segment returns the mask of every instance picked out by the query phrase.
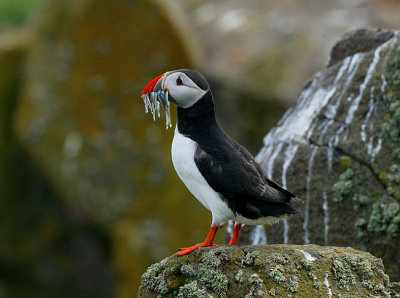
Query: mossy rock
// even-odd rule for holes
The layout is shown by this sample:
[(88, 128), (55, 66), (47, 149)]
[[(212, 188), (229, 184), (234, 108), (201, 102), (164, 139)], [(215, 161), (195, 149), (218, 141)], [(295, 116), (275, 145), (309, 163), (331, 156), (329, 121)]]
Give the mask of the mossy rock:
[(400, 280), (400, 244), (400, 158), (400, 35), (398, 31), (376, 30), (357, 30), (346, 35), (334, 48), (329, 66), (312, 77), (301, 92), (296, 103), (264, 139), (264, 146), (256, 158), (273, 179), (282, 184), (304, 201), (303, 213), (290, 217), (279, 225), (274, 226), (266, 232), (259, 228), (252, 229), (239, 240), (241, 244), (262, 244), (267, 238), (269, 243), (283, 243), (349, 246), (370, 252), (383, 259), (388, 274), (395, 280)]
[(169, 150), (171, 131), (165, 134), (163, 122), (155, 126), (150, 116), (144, 114), (144, 106), (140, 98), (141, 90), (151, 78), (168, 70), (181, 67), (190, 67), (193, 63), (192, 56), (180, 34), (172, 23), (163, 5), (146, 1), (61, 1), (51, 2), (42, 14), (36, 38), (32, 43), (27, 61), (26, 82), (24, 87), (16, 121), (16, 130), (21, 140), (73, 206), (81, 210), (97, 221), (108, 223), (126, 211), (134, 199), (149, 186), (158, 187), (163, 179), (169, 159), (165, 152)]
[[(193, 68), (197, 58), (190, 43), (182, 32), (186, 28), (185, 23), (178, 23), (174, 15), (177, 11), (167, 7), (164, 1), (149, 1), (63, 0), (50, 1), (39, 16), (38, 27), (28, 48), (24, 81), (14, 127), (20, 141), (67, 205), (95, 223), (113, 243), (111, 257), (117, 272), (122, 277), (119, 294), (128, 296), (137, 286), (143, 270), (167, 251), (176, 249), (175, 244), (191, 233), (196, 234), (196, 225), (202, 222), (208, 224), (207, 212), (198, 213), (195, 206), (187, 208), (187, 214), (195, 221), (184, 228), (174, 220), (177, 208), (189, 195), (173, 171), (169, 153), (173, 130), (165, 131), (165, 120), (161, 119), (154, 123), (152, 117), (144, 113), (144, 104), (140, 97), (142, 89), (150, 80), (166, 71), (179, 68)], [(169, 240), (161, 241), (168, 230)], [(150, 236), (153, 246), (148, 246)]]
[(112, 272), (106, 252), (109, 244), (102, 232), (93, 228), (90, 222), (65, 205), (63, 201), (50, 185), (37, 165), (30, 157), (15, 135), (13, 125), (21, 91), (26, 55), (34, 34), (33, 30), (23, 29), (0, 34), (0, 231), (0, 261), (1, 265), (0, 290), (2, 297), (46, 297), (50, 296), (61, 297), (68, 293), (80, 296), (89, 296), (104, 297), (112, 295), (114, 286), (111, 276)]
[(382, 261), (368, 253), (342, 247), (325, 247), (314, 245), (273, 245), (263, 246), (223, 246), (211, 248), (202, 248), (184, 257), (171, 256), (149, 267), (142, 277), (142, 282), (137, 297), (208, 297), (212, 296), (219, 297), (371, 297), (375, 296), (388, 297), (398, 291), (390, 284), (388, 276), (384, 272)]

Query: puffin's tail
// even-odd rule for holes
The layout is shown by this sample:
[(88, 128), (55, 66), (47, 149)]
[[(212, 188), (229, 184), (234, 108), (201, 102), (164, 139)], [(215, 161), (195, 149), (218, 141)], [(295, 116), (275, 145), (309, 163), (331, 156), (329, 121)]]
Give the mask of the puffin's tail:
[(303, 201), (298, 198), (292, 193), (285, 189), (275, 182), (269, 179), (266, 179), (266, 183), (267, 182), (269, 186), (273, 188), (279, 192), (280, 200), (285, 203), (303, 203)]
[(257, 219), (262, 217), (266, 217), (270, 216), (278, 218), (284, 216), (301, 213), (301, 211), (295, 209), (287, 203), (273, 203), (260, 200), (243, 200), (236, 203), (242, 206), (237, 206), (240, 211), (242, 216), (251, 219)]

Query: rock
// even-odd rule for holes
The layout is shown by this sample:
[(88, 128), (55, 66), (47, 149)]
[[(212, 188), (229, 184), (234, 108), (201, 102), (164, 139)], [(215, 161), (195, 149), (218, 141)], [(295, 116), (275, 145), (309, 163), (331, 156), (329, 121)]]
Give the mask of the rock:
[(66, 293), (86, 297), (108, 297), (112, 295), (114, 286), (111, 268), (108, 257), (109, 243), (104, 234), (74, 210), (65, 206), (64, 202), (54, 190), (34, 161), (30, 157), (15, 135), (13, 125), (23, 79), (23, 69), (29, 43), (33, 37), (30, 30), (23, 29), (0, 35), (0, 232), (1, 243), (0, 248), (0, 297), (7, 297), (64, 297)]
[[(361, 30), (362, 38), (373, 36), (369, 43), (365, 39), (363, 48), (374, 48), (374, 50), (356, 53), (347, 57), (315, 75), (302, 90), (296, 103), (264, 139), (264, 146), (258, 154), (257, 159), (272, 178), (295, 193), (304, 200), (303, 213), (282, 221), (280, 225), (273, 226), (266, 234), (262, 227), (256, 227), (242, 243), (265, 243), (267, 238), (269, 243), (289, 243), (306, 244), (310, 243), (340, 246), (351, 246), (362, 250), (366, 250), (383, 259), (388, 273), (395, 280), (400, 279), (400, 248), (398, 241), (400, 234), (400, 167), (399, 162), (400, 142), (399, 119), (400, 111), (400, 61), (399, 32), (393, 32), (393, 37), (377, 46), (376, 31)], [(346, 43), (352, 44), (351, 38)]]
[(379, 29), (375, 30), (362, 29), (358, 29), (349, 32), (344, 35), (333, 47), (330, 54), (330, 58), (327, 65), (328, 67), (344, 59), (349, 56), (355, 55), (357, 53), (362, 53), (374, 50), (380, 45), (388, 40), (393, 37), (393, 32), (389, 30), (383, 30)]
[(170, 149), (173, 130), (165, 131), (165, 122), (163, 118), (154, 123), (152, 117), (144, 113), (144, 104), (140, 97), (143, 87), (153, 78), (168, 70), (186, 67), (191, 68), (196, 62), (196, 55), (191, 49), (196, 49), (182, 32), (186, 27), (184, 23), (178, 23), (177, 10), (169, 9), (164, 1), (151, 1), (64, 0), (60, 1), (49, 1), (39, 17), (38, 29), (28, 50), (24, 80), (14, 127), (19, 139), (67, 205), (98, 226), (113, 243), (110, 256), (118, 274), (123, 277), (118, 287), (120, 293), (131, 293), (137, 289), (139, 279), (144, 269), (168, 250), (175, 250), (177, 240), (196, 235), (196, 226), (203, 221), (208, 225), (207, 213), (198, 213), (195, 205), (186, 209), (188, 216), (196, 220), (183, 228), (181, 224), (173, 219), (181, 202), (187, 200), (188, 192), (177, 178), (171, 164)]
[[(7, 84), (15, 85), (12, 109), (0, 110), (7, 132), (15, 130), (18, 136), (18, 148), (23, 148), (24, 159), (17, 152), (12, 167), (31, 173), (19, 164), (28, 156), (41, 172), (32, 171), (55, 194), (47, 199), (59, 202), (61, 207), (79, 213), (78, 219), (93, 224), (105, 240), (101, 247), (113, 246), (108, 262), (112, 263), (121, 278), (117, 286), (119, 295), (128, 296), (137, 289), (140, 277), (145, 269), (168, 251), (173, 251), (186, 240), (196, 241), (210, 222), (209, 212), (198, 204), (178, 178), (172, 166), (170, 151), (173, 130), (165, 131), (163, 119), (154, 123), (150, 116), (144, 113), (144, 105), (140, 98), (142, 88), (155, 76), (167, 70), (197, 65), (197, 45), (187, 37), (195, 36), (189, 32), (178, 7), (171, 7), (163, 1), (125, 1), (84, 0), (80, 1), (50, 1), (39, 16), (39, 25), (31, 27), (28, 35), (29, 41), (24, 42), (23, 57), (18, 60), (18, 67), (5, 67), (20, 72), (16, 81), (13, 74), (4, 72)], [(217, 94), (219, 118), (234, 136), (247, 143), (254, 153), (260, 147), (265, 130), (275, 124), (286, 109), (285, 105), (276, 100), (273, 107), (258, 94), (248, 93), (244, 87), (226, 88), (220, 82)], [(184, 204), (186, 218), (176, 221), (176, 215)], [(7, 201), (15, 202), (15, 196), (7, 195)], [(99, 278), (99, 283), (112, 287), (108, 283)], [(256, 126), (258, 137), (251, 137)], [(15, 179), (25, 186), (27, 181)], [(23, 84), (18, 83), (24, 73)], [(10, 89), (2, 88), (0, 94)], [(269, 121), (263, 121), (267, 114)], [(9, 146), (10, 153), (14, 147)]]
[(349, 248), (337, 247), (325, 247), (314, 245), (272, 245), (260, 246), (222, 246), (214, 248), (202, 248), (188, 255), (181, 257), (171, 256), (158, 263), (151, 265), (143, 275), (137, 297), (310, 297), (364, 297), (373, 296), (388, 297), (392, 294), (398, 293), (395, 287), (390, 284), (389, 278), (384, 272), (382, 261), (368, 253)]
[[(68, 198), (72, 205), (88, 214), (97, 221), (108, 222), (127, 210), (135, 197), (149, 185), (158, 185), (165, 175), (165, 158), (161, 157), (169, 148), (168, 134), (162, 133), (163, 125), (154, 125), (153, 120), (144, 113), (144, 105), (140, 98), (141, 90), (151, 78), (170, 69), (191, 65), (193, 61), (191, 55), (162, 6), (145, 1), (88, 1), (59, 1), (50, 3), (41, 17), (36, 39), (32, 43), (27, 61), (26, 82), (24, 87), (16, 121), (16, 129), (20, 138), (34, 157), (53, 178), (55, 184)], [(149, 174), (145, 179), (138, 178), (140, 166)], [(158, 35), (159, 27), (166, 31), (162, 35)], [(147, 158), (152, 160), (153, 165), (148, 167)]]
[(299, 91), (304, 84), (305, 80), (319, 70), (325, 65), (327, 56), (332, 46), (344, 32), (358, 28), (398, 28), (399, 24), (400, 7), (397, 0), (376, 1), (372, 0), (355, 0), (322, 2), (318, 0), (290, 0), (290, 2), (249, 0), (245, 2), (238, 0), (219, 0), (195, 1), (173, 0), (180, 3), (188, 15), (205, 51), (203, 62), (203, 69), (217, 77), (221, 78), (225, 81), (237, 82), (258, 93), (266, 95), (266, 101), (270, 98), (279, 98), (291, 104), (295, 101)]

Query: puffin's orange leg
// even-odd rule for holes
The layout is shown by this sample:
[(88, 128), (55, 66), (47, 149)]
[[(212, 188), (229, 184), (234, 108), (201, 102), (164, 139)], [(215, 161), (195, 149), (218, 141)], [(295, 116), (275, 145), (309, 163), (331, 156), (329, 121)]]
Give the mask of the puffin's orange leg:
[(234, 232), (232, 238), (229, 243), (229, 245), (236, 245), (236, 242), (240, 231), (242, 227), (242, 224), (238, 223), (234, 225)]
[(194, 246), (186, 248), (182, 248), (178, 250), (177, 255), (178, 256), (186, 255), (187, 254), (195, 250), (200, 247), (213, 246), (215, 246), (216, 245), (212, 243), (215, 237), (215, 235), (218, 229), (218, 226), (214, 225), (212, 225), (209, 233), (205, 241)]

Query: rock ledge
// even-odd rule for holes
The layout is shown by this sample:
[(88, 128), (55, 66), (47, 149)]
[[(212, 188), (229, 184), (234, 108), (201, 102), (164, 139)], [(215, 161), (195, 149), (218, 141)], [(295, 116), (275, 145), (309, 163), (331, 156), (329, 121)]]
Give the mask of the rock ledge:
[(222, 246), (211, 248), (202, 248), (187, 256), (179, 257), (173, 255), (149, 267), (142, 277), (142, 282), (137, 297), (211, 297), (276, 297), (370, 297), (374, 296), (385, 297), (400, 297), (400, 293), (395, 294), (396, 288), (390, 284), (389, 277), (385, 274), (382, 261), (368, 253), (344, 247), (326, 247), (314, 245), (273, 245), (263, 246)]

